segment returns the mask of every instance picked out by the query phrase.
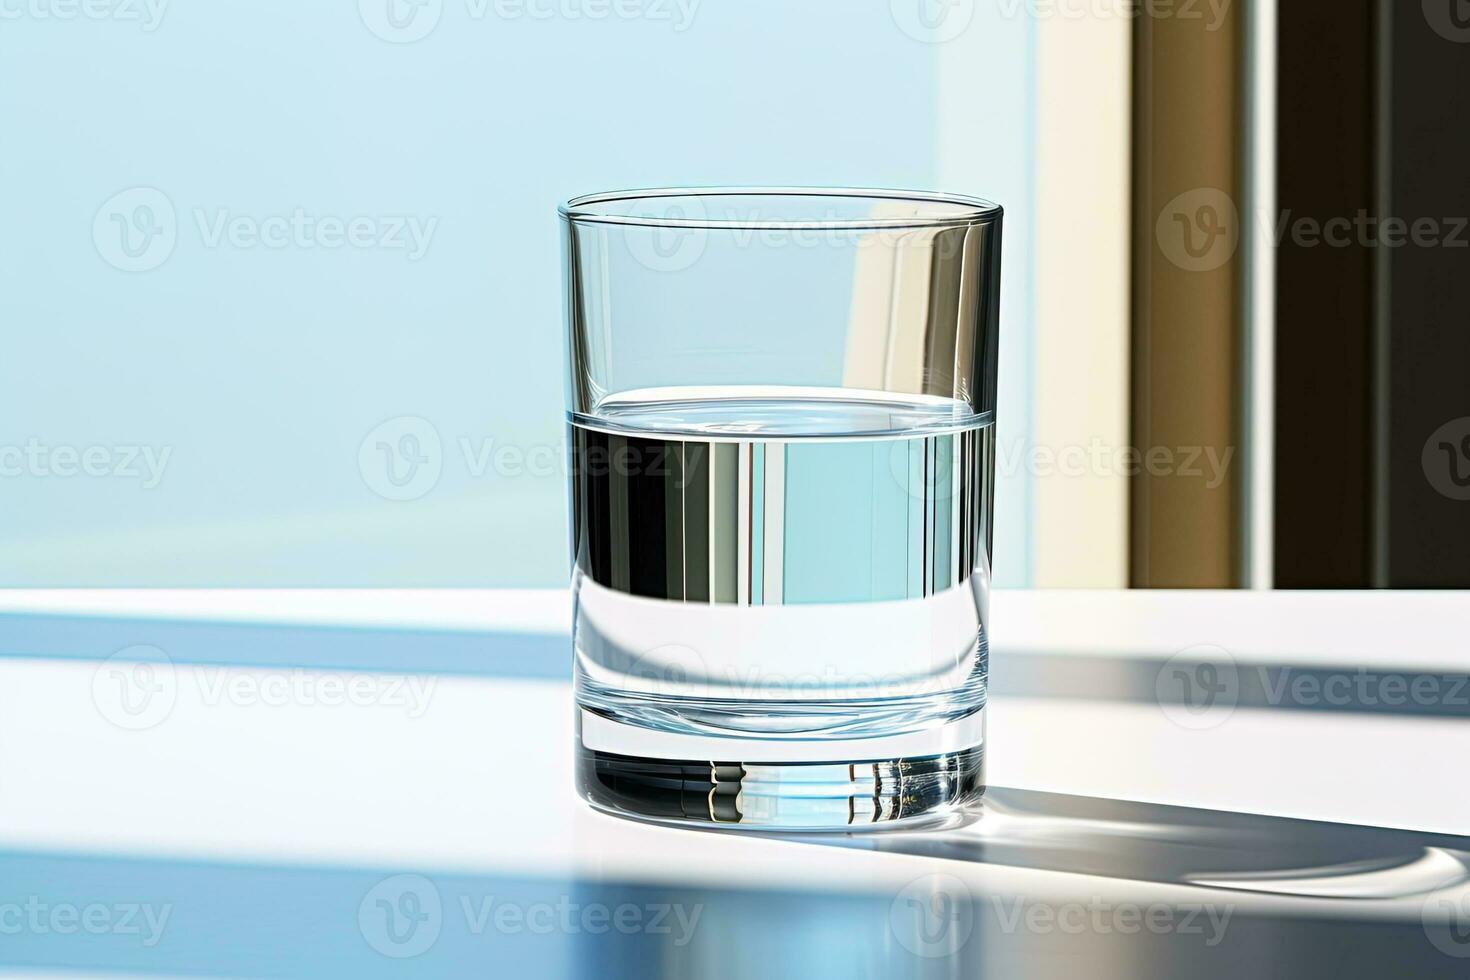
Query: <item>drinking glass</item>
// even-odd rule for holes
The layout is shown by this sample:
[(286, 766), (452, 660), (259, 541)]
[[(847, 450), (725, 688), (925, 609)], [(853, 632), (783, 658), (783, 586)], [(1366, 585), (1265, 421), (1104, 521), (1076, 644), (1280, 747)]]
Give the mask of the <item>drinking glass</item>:
[(575, 766), (579, 794), (603, 810), (654, 820), (756, 829), (853, 830), (928, 822), (982, 793), (1002, 210), (991, 202), (959, 195), (854, 189), (724, 188), (644, 190), (587, 195), (563, 204), (574, 621)]

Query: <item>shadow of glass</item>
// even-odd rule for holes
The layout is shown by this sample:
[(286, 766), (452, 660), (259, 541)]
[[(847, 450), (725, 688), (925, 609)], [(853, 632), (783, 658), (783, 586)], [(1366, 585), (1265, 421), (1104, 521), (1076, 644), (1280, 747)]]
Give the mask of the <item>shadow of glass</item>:
[(1343, 899), (1395, 899), (1425, 894), (1470, 883), (1470, 838), (1465, 837), (992, 787), (981, 802), (945, 825), (921, 832), (853, 835), (810, 835), (799, 838), (807, 842), (988, 864), (1299, 897)]

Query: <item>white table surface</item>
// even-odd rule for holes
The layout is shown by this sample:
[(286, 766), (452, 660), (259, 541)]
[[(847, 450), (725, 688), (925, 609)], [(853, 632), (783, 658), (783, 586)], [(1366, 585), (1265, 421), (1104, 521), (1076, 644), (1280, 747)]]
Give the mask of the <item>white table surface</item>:
[[(945, 858), (894, 847), (819, 846), (810, 841), (665, 829), (595, 814), (571, 793), (571, 695), (563, 663), (507, 675), (417, 671), (409, 641), (394, 669), (353, 670), (339, 666), (355, 635), (470, 634), (543, 638), (542, 659), (565, 637), (569, 600), (561, 591), (133, 591), (0, 592), (0, 848), (9, 853), (458, 874), (562, 876), (584, 880), (893, 895), (925, 875), (951, 875), (977, 891), (1136, 900), (1198, 892), (1193, 886)], [(1155, 664), (1202, 644), (1225, 651), (1239, 670), (1285, 664), (1334, 670), (1470, 672), (1470, 600), (1463, 594), (1002, 592), (993, 597), (988, 779), (991, 786), (1450, 834), (1470, 834), (1470, 722), (1456, 717), (1242, 705), (1208, 728), (1182, 727), (1163, 706), (1134, 698), (1047, 696), (1045, 670), (1087, 658)], [(170, 657), (171, 708), (141, 731), (122, 726), (97, 685), (104, 658), (139, 644), (155, 646)], [(259, 637), (233, 651), (272, 648), (272, 628), (322, 629), (334, 637), (324, 667), (297, 641), (289, 665), (244, 654), (211, 664), (167, 649), (179, 622)], [(1418, 921), (1426, 894), (1373, 896), (1346, 903), (1232, 891), (1232, 901), (1251, 909), (1292, 908), (1335, 917)], [(1006, 694), (1005, 672), (1031, 665), (1031, 691)], [(38, 649), (55, 628), (83, 638), (64, 650)], [(356, 680), (362, 703), (325, 703)]]

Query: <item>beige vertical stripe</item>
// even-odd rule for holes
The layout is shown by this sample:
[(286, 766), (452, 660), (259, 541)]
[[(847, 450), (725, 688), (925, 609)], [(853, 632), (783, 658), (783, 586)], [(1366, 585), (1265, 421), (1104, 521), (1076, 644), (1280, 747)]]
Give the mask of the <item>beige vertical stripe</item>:
[(1113, 463), (1129, 439), (1131, 63), (1133, 27), (1129, 19), (1090, 3), (1068, 14), (1038, 19), (1038, 54), (1036, 304), (1034, 433), (1037, 446), (1052, 455), (1040, 456), (1035, 477), (1034, 584), (1039, 587), (1123, 588), (1128, 584), (1128, 475)]

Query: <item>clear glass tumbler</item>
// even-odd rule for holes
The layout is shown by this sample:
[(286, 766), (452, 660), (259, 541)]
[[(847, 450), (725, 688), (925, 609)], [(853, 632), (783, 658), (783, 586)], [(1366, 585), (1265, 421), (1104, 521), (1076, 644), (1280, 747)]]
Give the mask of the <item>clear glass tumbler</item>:
[(736, 188), (628, 191), (579, 197), (563, 205), (573, 569), (577, 779), (579, 792), (598, 808), (648, 819), (756, 829), (852, 829), (912, 823), (945, 814), (982, 793), (1002, 208), (964, 196), (892, 191)]

